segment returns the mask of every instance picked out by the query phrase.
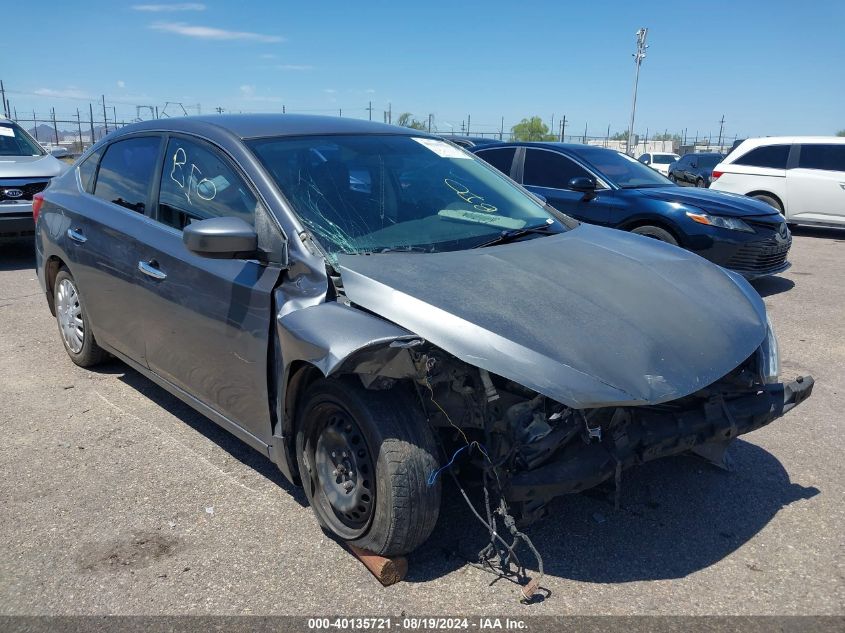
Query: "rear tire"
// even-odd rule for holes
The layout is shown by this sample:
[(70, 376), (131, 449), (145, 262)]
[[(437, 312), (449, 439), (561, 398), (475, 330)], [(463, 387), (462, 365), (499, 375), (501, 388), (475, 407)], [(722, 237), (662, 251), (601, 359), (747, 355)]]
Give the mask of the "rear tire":
[(775, 209), (783, 215), (783, 209), (779, 201), (775, 198), (769, 195), (763, 194), (758, 194), (751, 197), (767, 204)]
[(62, 267), (54, 280), (53, 288), (55, 312), (61, 338), (67, 353), (73, 362), (80, 367), (91, 367), (103, 362), (109, 356), (96, 342), (90, 327), (75, 280), (67, 268)]
[(631, 232), (640, 235), (658, 240), (678, 247), (678, 243), (673, 235), (664, 229), (656, 226), (647, 225), (634, 228)]
[(439, 481), (429, 487), (428, 476), (438, 468), (437, 449), (432, 432), (417, 403), (398, 385), (388, 391), (365, 390), (355, 378), (344, 379), (320, 379), (308, 388), (297, 416), (296, 451), (300, 476), (308, 499), (321, 527), (338, 538), (366, 550), (385, 556), (408, 554), (423, 543), (433, 531), (439, 514), (441, 489)]

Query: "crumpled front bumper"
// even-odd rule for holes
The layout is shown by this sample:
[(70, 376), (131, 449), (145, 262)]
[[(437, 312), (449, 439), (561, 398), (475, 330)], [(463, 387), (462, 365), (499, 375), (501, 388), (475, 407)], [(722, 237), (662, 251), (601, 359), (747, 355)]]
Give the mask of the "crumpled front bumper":
[(703, 401), (702, 406), (676, 411), (662, 411), (658, 408), (632, 407), (617, 410), (612, 426), (600, 440), (587, 443), (577, 440), (570, 443), (552, 460), (534, 469), (513, 474), (504, 490), (508, 502), (522, 506), (523, 515), (527, 519), (553, 497), (588, 489), (612, 477), (622, 469), (656, 459), (689, 451), (706, 452), (707, 447), (723, 445), (738, 436), (767, 425), (805, 400), (812, 392), (814, 381), (812, 377), (800, 377), (791, 382), (766, 385), (758, 392), (728, 399), (719, 396)]

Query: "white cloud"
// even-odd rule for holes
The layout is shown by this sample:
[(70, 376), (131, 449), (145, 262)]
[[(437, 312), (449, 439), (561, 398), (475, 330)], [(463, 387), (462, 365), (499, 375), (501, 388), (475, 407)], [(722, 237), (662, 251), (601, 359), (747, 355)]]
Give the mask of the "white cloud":
[(303, 71), (312, 70), (313, 66), (309, 65), (287, 64), (280, 64), (275, 66), (276, 69), (286, 71)]
[(338, 91), (336, 89), (328, 88), (324, 89), (323, 88), (323, 92), (327, 94), (334, 94)]
[(376, 92), (376, 90), (370, 88), (365, 91), (365, 93), (370, 94), (375, 94)]
[(283, 101), (283, 97), (260, 95), (256, 94), (256, 87), (253, 85), (248, 85), (246, 84), (239, 87), (241, 99), (245, 101), (256, 102), (264, 102), (279, 103)]
[(282, 42), (285, 39), (279, 36), (261, 34), (250, 32), (232, 31), (210, 27), (195, 25), (191, 25), (179, 22), (157, 22), (148, 27), (155, 30), (172, 33), (194, 38), (214, 40), (241, 40), (268, 43)]
[(117, 84), (117, 87), (122, 89), (125, 88), (125, 82), (122, 80), (118, 80), (116, 86)]
[(93, 100), (97, 97), (90, 95), (79, 89), (72, 87), (63, 89), (41, 88), (34, 90), (35, 94), (43, 97), (73, 99)]
[(149, 12), (172, 12), (195, 11), (203, 11), (207, 8), (204, 4), (198, 3), (178, 3), (174, 4), (149, 4), (133, 5), (131, 8), (136, 11)]
[(259, 57), (262, 59), (268, 59), (266, 60), (276, 59), (278, 55), (270, 53), (264, 53), (266, 54), (261, 54)]

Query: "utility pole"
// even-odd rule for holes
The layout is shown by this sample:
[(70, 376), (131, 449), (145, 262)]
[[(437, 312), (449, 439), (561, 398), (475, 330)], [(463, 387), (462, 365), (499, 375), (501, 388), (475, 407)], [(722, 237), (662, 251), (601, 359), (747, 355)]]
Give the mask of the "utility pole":
[(607, 147), (608, 145), (610, 134), (610, 130), (611, 126), (612, 125), (608, 124), (607, 131), (605, 139), (605, 143), (604, 146)]
[(51, 108), (51, 113), (54, 131), (54, 134), (55, 142), (57, 146), (59, 145), (59, 141), (57, 127), (55, 112), (55, 108)]
[(388, 112), (388, 124), (392, 124), (392, 103), (389, 103)]
[(9, 118), (8, 104), (7, 104), (5, 96), (5, 89), (2, 80), (0, 80), (0, 100), (2, 100), (3, 109), (5, 114), (6, 118)]
[(37, 124), (35, 111), (33, 109), (33, 130), (35, 137), (36, 141), (38, 141)]
[(368, 111), (368, 117), (371, 122), (372, 120), (372, 109), (373, 111), (372, 105), (372, 101), (369, 101), (368, 103), (368, 107), (366, 108)]
[(116, 130), (117, 128), (116, 107), (117, 106), (113, 106), (113, 116), (114, 126)]
[(468, 136), (470, 133), (470, 129), (471, 115), (468, 114), (467, 118), (467, 122), (466, 133)]
[(428, 116), (428, 132), (431, 133), (432, 128), (432, 124), (433, 114), (430, 113)]
[(549, 128), (553, 133), (554, 129), (554, 112), (551, 116), (551, 120)]
[(342, 117), (342, 110), (343, 109), (339, 108), (339, 117)]
[(626, 153), (631, 155), (631, 143), (633, 139), (638, 83), (640, 67), (646, 55), (647, 46), (646, 41), (648, 30), (647, 28), (641, 28), (636, 32), (637, 40), (637, 47), (634, 55), (636, 68), (632, 102), (632, 107), (627, 141), (626, 142)]
[(106, 107), (105, 102), (104, 95), (102, 95), (102, 103), (104, 120), (105, 132), (106, 136), (109, 133), (107, 119)]
[(501, 141), (503, 140), (504, 124), (504, 117), (502, 117), (501, 120), (501, 124), (499, 140)]
[(81, 121), (79, 107), (76, 111), (77, 116), (78, 130), (78, 134), (80, 150), (81, 152), (84, 147), (83, 138), (82, 140)]
[(89, 101), (89, 119), (91, 138), (91, 142), (93, 145), (96, 141), (93, 121), (93, 108), (91, 103)]
[(719, 140), (718, 144), (721, 151), (722, 142), (723, 130), (725, 119), (723, 113), (720, 123)]
[(566, 119), (566, 115), (564, 115), (561, 122), (560, 135), (560, 143), (564, 142), (565, 137)]
[(585, 127), (583, 139), (583, 144), (586, 144), (587, 142), (587, 131), (588, 125), (585, 121)]
[[(223, 110), (224, 110), (222, 107), (218, 106), (215, 109), (215, 110), (218, 114), (222, 114)], [(284, 112), (284, 105), (283, 107), (283, 114)]]

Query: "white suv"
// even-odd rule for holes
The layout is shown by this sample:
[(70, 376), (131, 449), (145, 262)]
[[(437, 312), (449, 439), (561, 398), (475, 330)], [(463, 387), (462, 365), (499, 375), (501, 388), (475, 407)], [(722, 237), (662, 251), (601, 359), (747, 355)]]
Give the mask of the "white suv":
[(642, 163), (651, 167), (665, 176), (668, 176), (669, 165), (681, 159), (678, 154), (663, 152), (648, 152), (643, 154), (637, 159)]
[(790, 223), (803, 224), (845, 226), (845, 137), (769, 137), (745, 140), (713, 169), (711, 189), (747, 195), (765, 202), (778, 209)]

